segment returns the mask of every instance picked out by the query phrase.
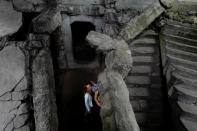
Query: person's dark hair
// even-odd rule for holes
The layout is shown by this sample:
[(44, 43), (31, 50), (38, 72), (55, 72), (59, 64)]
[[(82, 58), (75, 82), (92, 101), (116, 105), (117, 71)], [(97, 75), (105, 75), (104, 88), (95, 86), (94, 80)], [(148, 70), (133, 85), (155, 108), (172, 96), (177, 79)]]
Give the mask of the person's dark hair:
[(91, 83), (86, 83), (83, 87), (83, 89), (84, 95), (87, 91), (87, 85), (90, 85), (91, 87)]

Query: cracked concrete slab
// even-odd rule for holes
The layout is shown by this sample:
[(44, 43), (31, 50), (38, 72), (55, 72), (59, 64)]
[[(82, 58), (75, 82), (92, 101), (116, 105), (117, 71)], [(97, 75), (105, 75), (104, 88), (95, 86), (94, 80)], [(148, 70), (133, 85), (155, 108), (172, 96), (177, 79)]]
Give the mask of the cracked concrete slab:
[(5, 35), (10, 35), (18, 31), (18, 30), (22, 24), (22, 13), (20, 12), (18, 12), (13, 9), (12, 2), (10, 2), (5, 0), (1, 0), (0, 3), (0, 19), (1, 17), (0, 22), (0, 37), (7, 36)]
[(25, 74), (25, 57), (23, 53), (18, 47), (12, 46), (7, 46), (9, 47), (5, 47), (0, 53), (0, 73), (0, 96), (4, 95), (5, 93), (9, 92), (16, 87), (16, 85), (20, 83)]

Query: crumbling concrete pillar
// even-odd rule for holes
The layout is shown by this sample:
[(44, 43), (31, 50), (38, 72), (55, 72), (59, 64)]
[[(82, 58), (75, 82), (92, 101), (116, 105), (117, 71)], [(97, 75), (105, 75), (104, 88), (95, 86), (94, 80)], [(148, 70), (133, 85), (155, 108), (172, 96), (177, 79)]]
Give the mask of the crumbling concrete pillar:
[(57, 109), (56, 104), (55, 91), (55, 87), (54, 74), (52, 60), (51, 54), (49, 48), (50, 42), (49, 35), (35, 35), (31, 34), (29, 38), (30, 41), (29, 46), (31, 49), (31, 60), (32, 86), (33, 106), (34, 110), (35, 128), (36, 131), (57, 131), (58, 127)]

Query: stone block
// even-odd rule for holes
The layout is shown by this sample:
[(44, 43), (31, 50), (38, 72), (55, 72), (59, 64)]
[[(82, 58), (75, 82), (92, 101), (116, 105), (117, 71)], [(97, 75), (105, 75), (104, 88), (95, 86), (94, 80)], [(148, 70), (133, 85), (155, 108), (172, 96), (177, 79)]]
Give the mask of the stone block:
[(51, 52), (47, 49), (43, 49), (45, 50), (41, 50), (34, 60), (33, 63), (32, 67), (33, 77), (33, 94), (32, 92), (33, 97), (34, 115), (35, 120), (36, 130), (45, 131), (49, 131), (49, 130), (53, 131), (57, 131), (58, 125), (57, 114), (55, 93), (54, 76), (52, 60), (50, 53)]
[(16, 87), (14, 91), (18, 92), (19, 91), (23, 91), (28, 89), (27, 80), (27, 78), (25, 76)]
[(26, 103), (22, 103), (24, 104), (21, 104), (17, 111), (17, 115), (19, 115), (24, 114), (29, 112), (29, 108), (27, 104)]
[(154, 62), (154, 57), (152, 56), (133, 56), (133, 62), (137, 62), (135, 63), (139, 62), (146, 63), (150, 63)]
[(118, 10), (133, 9), (134, 8), (140, 10), (144, 9), (150, 5), (155, 1), (153, 0), (136, 0), (138, 1), (134, 0), (117, 0), (116, 3), (116, 9)]
[(6, 93), (6, 92), (10, 92), (18, 83), (24, 76), (25, 74), (25, 57), (23, 53), (18, 47), (12, 46), (6, 46), (0, 53), (0, 73), (0, 96)]
[(15, 128), (19, 128), (23, 126), (24, 126), (24, 125), (29, 117), (29, 114), (21, 114), (23, 115), (18, 115), (14, 118), (13, 123), (14, 121), (14, 126)]
[(48, 10), (42, 12), (39, 16), (33, 19), (33, 28), (34, 32), (41, 33), (53, 33), (51, 32), (55, 31), (56, 28), (61, 25), (62, 21), (62, 17), (61, 16), (60, 11), (59, 11), (56, 9), (51, 8), (47, 9)]
[[(13, 119), (15, 117), (13, 113), (12, 115), (8, 113), (0, 113), (0, 130), (3, 131), (4, 131), (4, 130), (6, 127)], [(10, 131), (10, 130), (9, 129), (9, 131)]]
[(1, 0), (0, 3), (0, 28), (1, 26), (0, 31), (0, 37), (7, 36), (5, 35), (10, 35), (18, 31), (18, 30), (22, 24), (22, 13), (18, 12), (13, 9), (12, 2), (10, 1), (5, 0)]
[(143, 99), (140, 99), (136, 100), (131, 100), (131, 103), (134, 110), (134, 112), (148, 112), (146, 113), (150, 112), (148, 113), (161, 112), (162, 114), (163, 107), (162, 103), (159, 101), (154, 101)]
[(158, 16), (162, 14), (165, 10), (160, 4), (159, 1), (156, 1), (148, 7), (146, 9), (141, 15), (137, 16), (129, 21), (126, 26), (122, 29), (119, 35), (126, 41), (134, 39), (137, 35), (138, 35), (154, 21)]
[(129, 88), (130, 96), (147, 96), (145, 97), (150, 96), (150, 92), (148, 88)]
[(143, 54), (150, 53), (155, 53), (156, 50), (159, 50), (153, 47), (133, 47), (132, 46), (131, 51), (133, 51), (133, 53), (139, 53)]
[(25, 125), (25, 126), (15, 129), (14, 131), (31, 131), (31, 130), (29, 125)]
[(43, 11), (41, 10), (47, 6), (47, 2), (44, 0), (13, 0), (13, 6), (15, 10), (23, 12), (38, 12)]
[(145, 65), (141, 65), (143, 66), (133, 66), (131, 71), (129, 72), (132, 73), (151, 73), (153, 71), (152, 67), (147, 65), (148, 66)]
[(61, 4), (65, 4), (78, 5), (87, 5), (85, 6), (93, 5), (104, 4), (103, 1), (104, 0), (85, 0), (81, 1), (77, 0), (71, 0), (73, 1), (69, 0), (59, 0), (59, 2), (63, 3)]
[(14, 126), (13, 122), (10, 122), (6, 127), (4, 130), (5, 131), (13, 131), (14, 127)]
[(74, 5), (60, 4), (59, 6), (58, 4), (58, 9), (59, 7), (61, 11), (66, 13), (67, 14), (74, 15), (72, 16), (81, 15), (96, 16), (103, 16), (105, 12), (105, 8), (101, 5), (91, 5), (87, 6), (83, 5)]
[(17, 100), (18, 101), (26, 99), (29, 93), (28, 91), (21, 91), (17, 92), (12, 92), (12, 100)]
[(0, 100), (3, 101), (7, 101), (11, 100), (11, 93), (9, 92), (7, 93), (3, 94), (5, 95), (0, 96)]
[(19, 107), (19, 106), (21, 103), (22, 102), (16, 101), (0, 101), (0, 113), (8, 113)]
[(129, 84), (151, 84), (151, 78), (148, 76), (129, 76), (127, 77), (126, 78), (126, 82)]

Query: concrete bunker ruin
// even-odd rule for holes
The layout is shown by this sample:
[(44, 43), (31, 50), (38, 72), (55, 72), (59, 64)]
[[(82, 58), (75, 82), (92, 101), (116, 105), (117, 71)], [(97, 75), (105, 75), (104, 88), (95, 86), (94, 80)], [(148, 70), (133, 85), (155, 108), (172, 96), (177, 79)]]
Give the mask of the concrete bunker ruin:
[[(196, 67), (196, 1), (182, 1), (176, 0), (174, 8), (168, 1), (156, 1), (153, 5), (153, 0), (139, 1), (130, 0), (122, 1), (107, 0), (103, 1), (99, 0), (71, 1), (65, 0), (50, 2), (39, 0), (34, 2), (26, 0), (22, 1), (14, 0), (11, 2), (2, 0), (0, 6), (5, 5), (12, 9), (18, 16), (15, 23), (8, 23), (12, 29), (6, 28), (6, 24), (2, 27), (5, 32), (0, 31), (1, 36), (0, 43), (0, 70), (1, 76), (6, 76), (0, 78), (0, 129), (5, 130), (17, 131), (24, 130), (49, 131), (57, 131), (59, 126), (59, 130), (70, 129), (75, 130), (75, 122), (79, 117), (79, 124), (82, 120), (82, 116), (83, 112), (82, 105), (83, 94), (80, 86), (90, 80), (97, 80), (98, 74), (106, 68), (111, 68), (109, 59), (105, 61), (105, 57), (90, 46), (85, 44), (85, 34), (92, 30), (106, 34), (113, 39), (121, 40), (122, 39), (127, 42), (133, 61), (132, 69), (125, 78), (122, 84), (128, 88), (129, 94), (129, 102), (132, 106), (136, 119), (141, 130), (150, 131), (166, 130), (193, 131), (197, 130), (196, 121)], [(21, 18), (30, 18), (31, 13), (35, 15), (31, 22), (27, 21), (26, 26), (31, 26), (31, 31), (26, 30), (20, 39), (20, 32), (16, 32), (21, 25)], [(125, 69), (130, 68), (130, 66), (115, 62), (118, 68), (119, 74), (124, 73)], [(108, 53), (116, 49), (121, 45), (117, 42), (107, 51)], [(117, 76), (119, 79), (113, 83), (121, 81), (123, 77), (115, 73), (111, 73), (107, 76)], [(106, 54), (106, 47), (98, 47)], [(121, 125), (115, 124), (119, 130), (124, 127)], [(76, 30), (81, 26), (85, 28), (84, 30)], [(110, 40), (102, 42), (111, 45)], [(109, 57), (119, 55), (114, 52)], [(91, 54), (85, 54), (86, 49)], [(111, 125), (106, 120), (105, 125)], [(120, 61), (124, 59), (116, 57)], [(77, 37), (78, 33), (83, 35)], [(3, 81), (10, 81), (8, 84)], [(15, 31), (17, 35), (12, 35)], [(106, 80), (104, 76), (100, 77)], [(76, 105), (71, 103), (79, 103)]]

